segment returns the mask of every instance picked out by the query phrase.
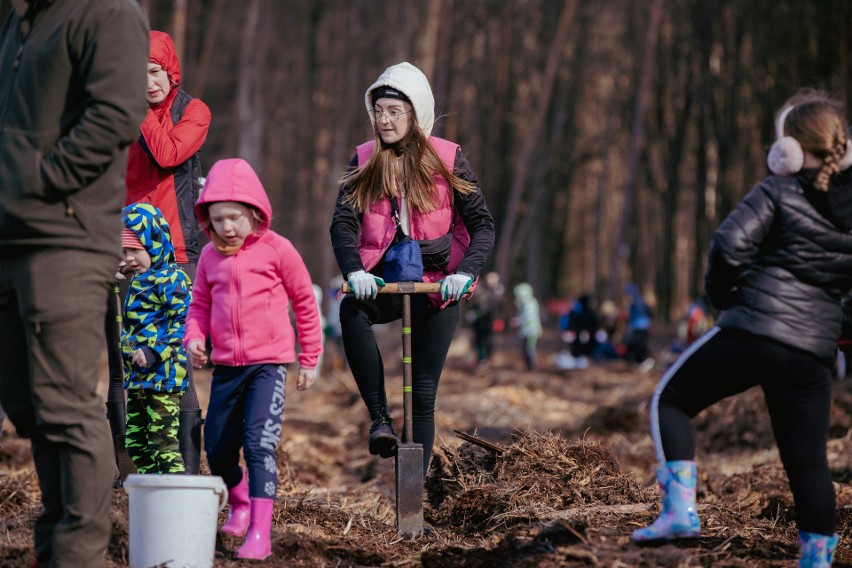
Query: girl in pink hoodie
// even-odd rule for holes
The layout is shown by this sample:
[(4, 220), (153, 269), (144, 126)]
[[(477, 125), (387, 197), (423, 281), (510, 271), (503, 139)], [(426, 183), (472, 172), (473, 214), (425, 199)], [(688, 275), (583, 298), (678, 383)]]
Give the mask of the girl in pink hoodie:
[[(237, 558), (263, 560), (271, 555), (271, 519), (277, 484), (275, 450), (280, 438), (288, 364), (296, 360), (295, 335), (287, 313), (290, 304), (295, 312), (300, 348), (297, 390), (305, 390), (313, 384), (322, 347), (322, 328), (310, 276), (303, 260), (290, 241), (270, 230), (271, 206), (261, 182), (249, 164), (240, 158), (216, 161), (210, 171), (194, 212), (210, 241), (200, 254), (184, 339), (192, 365), (198, 369), (208, 361), (204, 340), (210, 336), (214, 368), (208, 410), (204, 428), (204, 446), (211, 473), (222, 477), (228, 488), (229, 518), (219, 531), (230, 536), (247, 537), (235, 554)], [(247, 471), (239, 466), (239, 451), (242, 446)]]

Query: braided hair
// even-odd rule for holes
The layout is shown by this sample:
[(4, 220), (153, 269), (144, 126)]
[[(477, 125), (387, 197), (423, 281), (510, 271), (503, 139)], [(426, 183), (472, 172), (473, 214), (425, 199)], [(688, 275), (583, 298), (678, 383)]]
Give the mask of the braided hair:
[(796, 139), (804, 150), (823, 161), (818, 169), (813, 182), (815, 188), (824, 191), (828, 190), (830, 178), (840, 171), (840, 162), (846, 152), (847, 144), (846, 118), (842, 104), (823, 91), (809, 90), (798, 94), (791, 98), (784, 106), (793, 106), (784, 122), (783, 133)]

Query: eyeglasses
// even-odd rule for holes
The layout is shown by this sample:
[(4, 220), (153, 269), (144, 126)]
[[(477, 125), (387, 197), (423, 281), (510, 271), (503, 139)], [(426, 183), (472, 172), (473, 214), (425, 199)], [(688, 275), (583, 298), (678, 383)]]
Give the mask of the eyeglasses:
[(371, 112), (377, 122), (385, 118), (391, 122), (396, 123), (403, 115), (407, 114), (407, 111), (392, 109), (386, 110), (372, 109)]

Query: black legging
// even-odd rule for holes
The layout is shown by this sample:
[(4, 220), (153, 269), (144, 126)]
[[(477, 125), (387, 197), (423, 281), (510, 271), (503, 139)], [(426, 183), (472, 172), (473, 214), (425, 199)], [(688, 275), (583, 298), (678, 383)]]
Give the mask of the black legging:
[(828, 363), (809, 353), (783, 345), (770, 339), (738, 330), (714, 328), (690, 347), (665, 374), (658, 385), (651, 411), (653, 437), (660, 461), (694, 460), (695, 450), (694, 434), (691, 419), (704, 409), (718, 401), (756, 386), (762, 387), (776, 441), (794, 499), (798, 529), (831, 536), (835, 531), (835, 495), (826, 455), (831, 397), (831, 370)]
[[(423, 445), (424, 477), (427, 472), (435, 433), (434, 419), (435, 403), (440, 376), (459, 318), (459, 308), (456, 303), (436, 313), (427, 305), (425, 296), (413, 296), (412, 301), (412, 397), (413, 441)], [(387, 405), (383, 362), (372, 328), (373, 324), (387, 323), (402, 318), (402, 295), (378, 295), (376, 300), (360, 301), (351, 296), (344, 297), (340, 307), (340, 318), (343, 342), (346, 356), (362, 397), (373, 421)]]

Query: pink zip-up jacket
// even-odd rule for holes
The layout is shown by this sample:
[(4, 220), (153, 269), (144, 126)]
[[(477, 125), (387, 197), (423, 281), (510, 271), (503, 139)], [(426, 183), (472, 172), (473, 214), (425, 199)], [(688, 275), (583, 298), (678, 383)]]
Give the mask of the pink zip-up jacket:
[(209, 173), (194, 211), (209, 238), (213, 230), (208, 220), (208, 206), (214, 202), (240, 202), (258, 210), (262, 219), (256, 231), (247, 238), (239, 250), (230, 254), (219, 252), (213, 242), (206, 244), (200, 255), (193, 287), (193, 299), (186, 319), (184, 343), (211, 337), (212, 349), (210, 358), (216, 365), (239, 366), (266, 363), (281, 364), (296, 361), (295, 343), (296, 337), (287, 309), (292, 303), (301, 351), (297, 358), (303, 369), (315, 369), (322, 351), (322, 331), (317, 303), (315, 299), (310, 275), (300, 255), (289, 240), (270, 230), (271, 207), (267, 194), (251, 166), (241, 158), (216, 161)]

